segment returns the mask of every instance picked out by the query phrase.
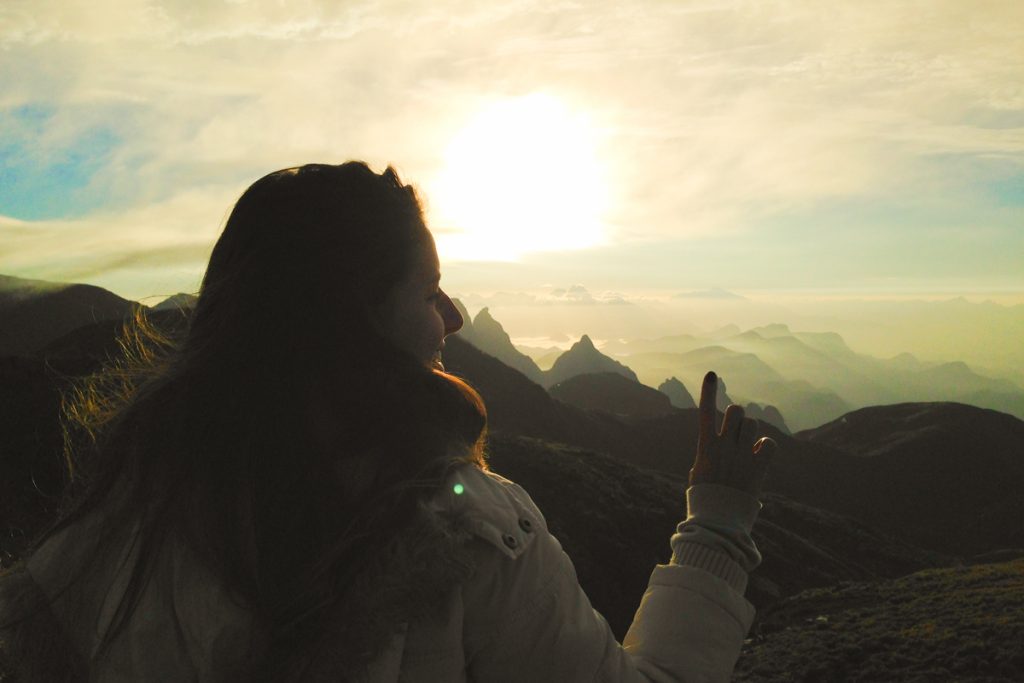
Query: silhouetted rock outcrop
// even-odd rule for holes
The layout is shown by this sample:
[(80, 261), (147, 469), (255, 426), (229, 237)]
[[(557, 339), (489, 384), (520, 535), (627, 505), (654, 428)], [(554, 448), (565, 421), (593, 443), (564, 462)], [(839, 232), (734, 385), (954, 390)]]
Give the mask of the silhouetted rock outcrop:
[(745, 416), (764, 422), (770, 423), (788, 435), (791, 431), (786, 424), (784, 418), (776, 407), (772, 405), (762, 406), (756, 403), (748, 403), (745, 409)]
[(559, 400), (586, 410), (598, 410), (614, 415), (627, 418), (656, 416), (671, 413), (674, 409), (668, 397), (660, 392), (616, 373), (605, 372), (577, 375), (555, 385), (549, 389), (550, 395)]
[(545, 384), (550, 387), (571, 377), (589, 373), (612, 372), (638, 382), (637, 377), (634, 372), (624, 365), (597, 350), (589, 336), (583, 335), (579, 341), (557, 359), (551, 369), (544, 374)]
[(678, 408), (687, 409), (697, 407), (693, 397), (682, 382), (675, 377), (668, 378), (658, 387), (658, 391), (666, 395), (669, 399), (672, 405)]
[(509, 336), (498, 321), (491, 316), (489, 309), (485, 307), (478, 312), (477, 316), (473, 319), (471, 327), (460, 335), (482, 351), (500, 360), (507, 365), (517, 370), (533, 381), (541, 384), (543, 373), (532, 359), (515, 348)]

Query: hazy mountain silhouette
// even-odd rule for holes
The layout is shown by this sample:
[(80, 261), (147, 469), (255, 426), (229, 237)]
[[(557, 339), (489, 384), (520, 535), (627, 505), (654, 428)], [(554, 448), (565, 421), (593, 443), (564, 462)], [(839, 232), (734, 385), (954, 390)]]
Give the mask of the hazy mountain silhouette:
[(1012, 415), (1024, 419), (1024, 392), (1020, 391), (1003, 392), (986, 390), (970, 391), (956, 396), (958, 401), (966, 404), (983, 407)]
[(614, 372), (601, 372), (574, 376), (549, 388), (549, 394), (554, 398), (565, 403), (588, 410), (598, 410), (615, 416), (628, 418), (657, 416), (671, 413), (674, 409), (667, 395)]
[(90, 285), (49, 283), (0, 275), (0, 354), (21, 355), (31, 353), (55, 338), (82, 326), (97, 321), (123, 318), (142, 305), (124, 299), (104, 289)]
[(773, 404), (794, 429), (806, 429), (829, 421), (855, 408), (883, 404), (951, 400), (995, 409), (1024, 418), (1024, 389), (1007, 380), (986, 377), (962, 362), (924, 363), (907, 352), (885, 359), (854, 352), (840, 335), (833, 332), (793, 332), (787, 325), (776, 323), (742, 331), (732, 324), (702, 335), (686, 334), (655, 339), (615, 340), (605, 344), (604, 351), (634, 369), (642, 382), (654, 386), (665, 376), (676, 375), (688, 383), (699, 382), (705, 367), (716, 367), (721, 375), (729, 379), (736, 398), (744, 403)]
[[(516, 369), (533, 381), (539, 383), (543, 383), (543, 373), (533, 359), (519, 351), (512, 343), (510, 338), (501, 325), (490, 314), (488, 308), (484, 307), (472, 321), (471, 325), (464, 326), (459, 335), (480, 350), (493, 356), (507, 365)], [(468, 315), (464, 314), (464, 318), (468, 321)]]
[(731, 324), (724, 325), (704, 335), (709, 339), (715, 340), (728, 338), (740, 333), (741, 329), (735, 324), (729, 323)]
[(756, 403), (748, 403), (745, 407), (745, 413), (746, 417), (756, 419), (762, 422), (766, 422), (771, 424), (783, 432), (789, 434), (791, 431), (786, 424), (782, 415), (776, 407), (772, 405), (762, 406)]
[(1020, 392), (1019, 388), (1010, 381), (983, 377), (975, 373), (963, 361), (956, 361), (922, 369), (915, 373), (910, 373), (901, 379), (905, 383), (909, 383), (908, 390), (919, 392), (927, 399), (935, 400), (943, 396), (955, 396), (965, 393), (985, 392), (1002, 393)]
[(849, 409), (849, 405), (832, 392), (821, 390), (802, 380), (789, 380), (754, 354), (736, 351), (720, 344), (712, 344), (682, 353), (643, 352), (621, 357), (635, 369), (642, 381), (652, 385), (665, 376), (683, 377), (684, 382), (692, 386), (700, 386), (704, 373), (712, 367), (728, 383), (732, 401), (743, 404), (751, 402), (774, 405), (789, 424), (796, 428), (805, 428), (821, 424), (841, 415)]
[[(841, 338), (829, 339), (832, 343), (830, 353), (820, 350), (791, 334), (785, 325), (774, 325), (751, 330), (719, 342), (731, 350), (752, 354), (787, 378), (797, 378), (825, 391), (831, 391), (844, 400), (844, 408), (868, 403), (888, 403), (896, 400), (897, 394), (893, 391), (887, 391), (884, 384), (865, 374), (868, 369), (857, 355), (848, 351)], [(822, 346), (828, 346), (826, 340), (818, 339)]]
[(667, 379), (659, 385), (658, 390), (667, 396), (673, 406), (684, 409), (695, 408), (696, 404), (692, 396), (683, 383), (673, 376)]
[(638, 382), (636, 374), (629, 368), (597, 350), (589, 336), (583, 335), (579, 341), (557, 359), (551, 369), (544, 373), (544, 379), (545, 385), (550, 387), (571, 377), (589, 373), (612, 372)]

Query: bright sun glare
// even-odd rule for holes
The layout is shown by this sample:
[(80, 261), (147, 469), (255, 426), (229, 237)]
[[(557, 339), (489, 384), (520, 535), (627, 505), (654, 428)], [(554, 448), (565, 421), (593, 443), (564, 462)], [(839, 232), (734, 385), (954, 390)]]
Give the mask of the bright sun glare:
[(445, 164), (429, 191), (430, 223), (434, 225), (441, 257), (462, 260), (515, 260), (528, 252), (582, 249), (605, 242), (604, 216), (610, 199), (605, 165), (600, 158), (598, 133), (584, 114), (570, 110), (560, 99), (544, 94), (535, 94), (498, 102), (479, 112), (452, 140), (445, 151)]

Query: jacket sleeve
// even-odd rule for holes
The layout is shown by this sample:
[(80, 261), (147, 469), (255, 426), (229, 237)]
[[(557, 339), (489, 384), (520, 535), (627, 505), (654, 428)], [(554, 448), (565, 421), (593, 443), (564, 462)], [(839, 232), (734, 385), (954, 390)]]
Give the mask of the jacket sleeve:
[[(540, 681), (577, 682), (673, 682), (728, 681), (753, 616), (753, 608), (729, 581), (704, 568), (673, 563), (656, 567), (624, 643), (620, 646), (603, 617), (592, 608), (578, 581), (574, 567), (556, 539), (548, 531), (544, 518), (521, 487), (485, 474), (509, 497), (513, 515), (527, 521), (519, 527), (530, 530), (524, 534), (507, 532), (490, 539), (481, 532), (471, 546), (478, 570), (463, 587), (465, 653), (470, 680), (502, 682)], [(686, 554), (686, 521), (673, 539), (674, 563)], [(476, 514), (489, 526), (508, 525), (501, 514), (486, 506)], [(734, 564), (707, 540), (700, 547), (703, 558)]]

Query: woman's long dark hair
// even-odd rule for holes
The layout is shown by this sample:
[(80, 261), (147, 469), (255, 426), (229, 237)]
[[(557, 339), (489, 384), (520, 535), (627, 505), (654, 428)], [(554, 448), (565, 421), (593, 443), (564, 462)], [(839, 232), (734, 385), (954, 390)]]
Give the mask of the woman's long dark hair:
[(157, 552), (167, 541), (183, 542), (238, 600), (249, 606), (265, 626), (277, 671), (311, 658), (318, 634), (346, 599), (345, 582), (359, 571), (360, 563), (413, 517), (417, 505), (434, 492), (453, 461), (472, 460), (481, 465), (486, 416), (480, 397), (461, 381), (429, 367), (386, 341), (378, 329), (377, 311), (392, 287), (408, 273), (417, 254), (430, 240), (416, 195), (391, 168), (379, 175), (360, 162), (339, 165), (310, 165), (275, 172), (257, 181), (239, 198), (213, 251), (196, 306), (181, 342), (160, 344), (144, 361), (145, 379), (137, 381), (139, 363), (109, 369), (81, 388), (69, 405), (71, 444), (82, 490), (65, 516), (41, 541), (97, 509), (111, 516), (111, 528), (138, 526), (139, 559), (107, 644), (125, 624), (153, 568)]

